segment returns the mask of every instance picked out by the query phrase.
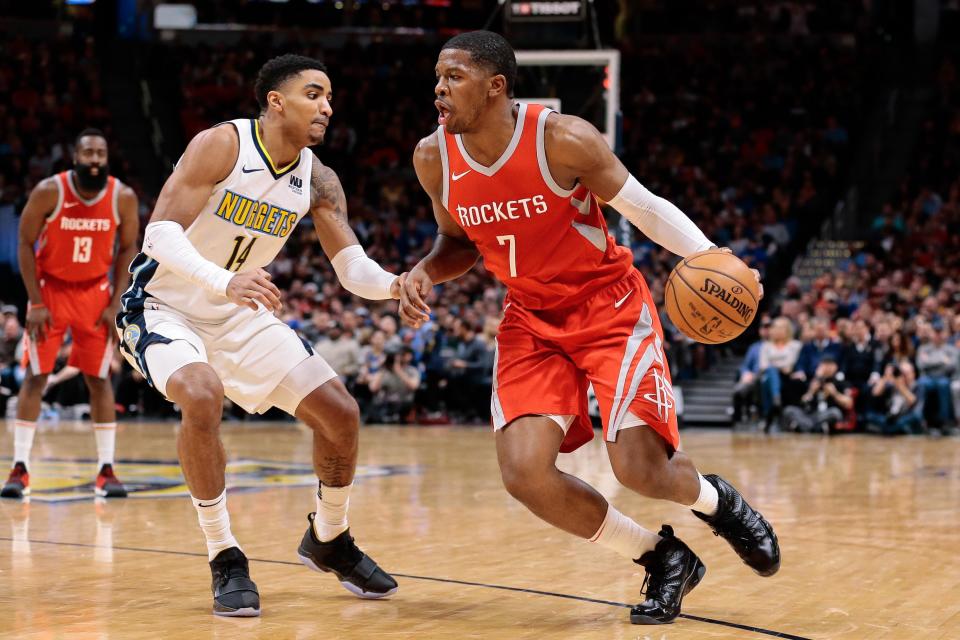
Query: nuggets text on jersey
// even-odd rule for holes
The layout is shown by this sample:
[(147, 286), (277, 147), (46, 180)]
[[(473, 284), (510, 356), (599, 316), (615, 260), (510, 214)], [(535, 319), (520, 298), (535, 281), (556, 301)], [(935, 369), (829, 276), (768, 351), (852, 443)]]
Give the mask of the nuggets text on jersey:
[(238, 226), (244, 227), (254, 231), (282, 238), (286, 237), (296, 224), (299, 216), (297, 213), (284, 209), (265, 201), (257, 201), (229, 190), (225, 190), (219, 205), (216, 211), (216, 215)]

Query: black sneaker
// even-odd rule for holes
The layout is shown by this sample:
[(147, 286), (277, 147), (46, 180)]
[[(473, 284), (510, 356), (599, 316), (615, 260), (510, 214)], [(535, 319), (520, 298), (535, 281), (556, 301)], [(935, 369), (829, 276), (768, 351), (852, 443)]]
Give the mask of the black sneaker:
[(631, 623), (649, 625), (670, 623), (679, 615), (683, 597), (699, 584), (706, 571), (705, 565), (683, 542), (676, 538), (670, 525), (664, 525), (659, 533), (662, 539), (653, 551), (649, 551), (634, 562), (646, 568), (643, 592), (647, 599), (631, 608), (630, 617)]
[(29, 479), (29, 474), (25, 465), (22, 461), (18, 461), (13, 466), (6, 482), (0, 490), (0, 497), (20, 499), (30, 494)]
[(249, 577), (248, 560), (242, 551), (236, 547), (231, 547), (222, 551), (209, 563), (212, 574), (212, 588), (214, 599), (213, 613), (218, 616), (231, 617), (258, 617), (261, 612), (259, 595), (256, 585)]
[(762, 576), (770, 576), (776, 573), (780, 566), (781, 555), (776, 534), (771, 526), (761, 515), (748, 504), (734, 487), (719, 476), (711, 474), (703, 477), (716, 488), (719, 496), (717, 513), (711, 517), (693, 510), (694, 515), (707, 523), (713, 530), (715, 535), (725, 538), (741, 559), (757, 573)]
[(313, 527), (315, 513), (310, 513), (307, 517), (309, 524), (298, 549), (298, 555), (302, 563), (317, 572), (333, 572), (345, 588), (358, 597), (368, 599), (377, 599), (393, 595), (398, 589), (397, 582), (356, 546), (348, 529), (329, 542), (321, 542), (316, 538)]

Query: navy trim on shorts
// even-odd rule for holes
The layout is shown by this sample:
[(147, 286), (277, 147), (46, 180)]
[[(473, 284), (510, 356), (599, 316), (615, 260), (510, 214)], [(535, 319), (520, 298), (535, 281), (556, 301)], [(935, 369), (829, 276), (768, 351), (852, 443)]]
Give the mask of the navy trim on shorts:
[(304, 338), (297, 333), (297, 337), (299, 337), (301, 342), (309, 355), (312, 356), (316, 354), (309, 342)]
[[(126, 313), (121, 312), (118, 316), (118, 325), (122, 323), (120, 346), (121, 351), (131, 356), (137, 364), (141, 374), (143, 374), (150, 386), (157, 388), (152, 379), (145, 358), (145, 352), (148, 347), (154, 344), (170, 344), (173, 340), (160, 334), (147, 331), (143, 309)], [(130, 341), (134, 343), (133, 349), (129, 345)]]
[[(119, 347), (121, 351), (131, 356), (151, 387), (156, 388), (148, 369), (144, 356), (146, 348), (153, 344), (169, 344), (173, 339), (148, 331), (144, 316), (145, 300), (149, 295), (145, 287), (155, 274), (160, 263), (143, 253), (139, 253), (130, 264), (129, 271), (132, 275), (130, 286), (121, 298), (121, 308), (116, 318), (116, 325), (121, 337)], [(131, 341), (134, 346), (130, 347)]]
[(144, 301), (149, 294), (145, 291), (146, 286), (155, 274), (159, 266), (158, 262), (141, 252), (133, 259), (127, 271), (132, 274), (130, 285), (121, 297), (121, 309), (116, 319), (117, 329), (123, 329), (121, 318), (124, 314), (133, 311), (142, 311), (144, 307)]

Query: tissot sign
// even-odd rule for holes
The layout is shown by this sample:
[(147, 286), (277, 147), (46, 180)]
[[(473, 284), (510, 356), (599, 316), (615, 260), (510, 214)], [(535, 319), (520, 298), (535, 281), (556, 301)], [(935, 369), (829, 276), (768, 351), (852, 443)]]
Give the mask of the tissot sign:
[(509, 5), (508, 18), (517, 21), (542, 21), (579, 20), (584, 17), (584, 0), (510, 0)]

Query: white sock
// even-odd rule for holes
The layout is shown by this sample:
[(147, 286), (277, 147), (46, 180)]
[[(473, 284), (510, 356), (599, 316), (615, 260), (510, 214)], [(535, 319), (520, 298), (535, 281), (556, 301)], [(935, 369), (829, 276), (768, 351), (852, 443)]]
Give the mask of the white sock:
[(698, 473), (700, 485), (700, 493), (695, 503), (689, 506), (693, 510), (702, 513), (707, 516), (712, 516), (716, 514), (718, 507), (718, 501), (719, 497), (716, 488), (701, 475)]
[(661, 538), (657, 535), (639, 525), (634, 521), (620, 512), (609, 503), (608, 509), (604, 520), (595, 534), (590, 538), (590, 542), (595, 542), (616, 552), (632, 560), (638, 559), (645, 553), (653, 550)]
[(15, 422), (15, 438), (14, 463), (19, 462), (23, 462), (29, 470), (31, 451), (37, 424), (35, 421), (29, 421), (18, 419)]
[(93, 423), (98, 459), (97, 467), (98, 471), (105, 464), (113, 465), (114, 463), (116, 428), (116, 422), (108, 423)]
[(348, 528), (347, 512), (349, 504), (349, 497), (352, 487), (352, 483), (343, 487), (332, 487), (325, 485), (321, 482), (317, 495), (317, 509), (315, 519), (313, 523), (314, 532), (320, 542), (326, 542), (335, 538)]
[(208, 550), (208, 559), (213, 560), (219, 552), (232, 547), (241, 548), (230, 529), (230, 521), (226, 501), (226, 489), (217, 498), (201, 500), (190, 496), (197, 511), (200, 526), (205, 536)]

